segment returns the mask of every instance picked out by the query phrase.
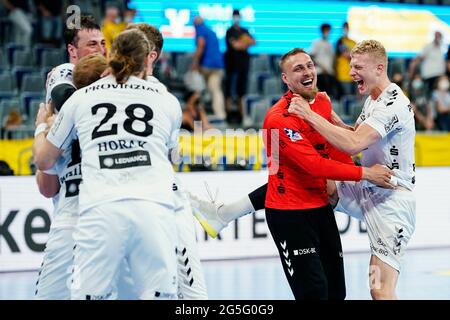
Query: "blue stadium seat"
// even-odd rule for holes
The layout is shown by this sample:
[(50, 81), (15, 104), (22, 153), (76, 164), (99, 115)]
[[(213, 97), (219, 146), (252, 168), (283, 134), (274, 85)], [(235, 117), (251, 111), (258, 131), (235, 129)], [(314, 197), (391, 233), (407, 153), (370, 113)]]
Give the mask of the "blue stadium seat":
[(42, 43), (38, 43), (34, 45), (33, 49), (33, 53), (35, 61), (37, 65), (40, 65), (42, 60), (42, 55), (44, 51), (49, 50), (60, 50), (55, 48), (48, 44)]
[(9, 71), (9, 64), (7, 58), (7, 57), (3, 51), (4, 50), (0, 50), (0, 73), (7, 71)]
[(30, 51), (24, 50), (15, 50), (13, 54), (12, 66), (17, 66), (34, 67), (34, 60), (32, 55)]
[(12, 73), (6, 72), (0, 74), (0, 92), (5, 92), (16, 93), (16, 83), (13, 78), (11, 74)]
[(42, 101), (41, 99), (37, 100), (38, 99), (32, 99), (29, 104), (28, 108), (28, 112), (25, 124), (34, 126), (34, 122), (38, 111), (39, 110), (39, 106)]
[(252, 56), (250, 60), (250, 71), (253, 72), (271, 72), (270, 62), (268, 56), (266, 55), (261, 55), (259, 56)]
[(22, 79), (25, 74), (28, 74), (33, 73), (34, 69), (33, 67), (19, 66), (14, 66), (11, 71), (12, 74), (14, 79), (15, 79), (16, 85), (17, 88), (21, 88)]
[(63, 63), (63, 58), (60, 49), (47, 49), (42, 52), (42, 55), (40, 63), (40, 67), (43, 68), (52, 68)]
[(9, 43), (5, 45), (5, 47), (7, 55), (8, 62), (11, 66), (13, 63), (13, 56), (15, 51), (21, 50), (25, 50), (25, 46), (19, 44), (13, 43)]
[(282, 94), (281, 80), (279, 78), (273, 77), (271, 78), (266, 78), (263, 83), (263, 88), (262, 92), (264, 96), (276, 95), (281, 96)]
[(21, 84), (21, 92), (37, 92), (42, 93), (45, 89), (45, 84), (46, 78), (42, 77), (41, 73), (30, 73), (28, 74), (24, 74)]
[(20, 101), (22, 108), (24, 114), (28, 116), (33, 116), (33, 114), (31, 110), (31, 104), (36, 101), (40, 102), (44, 102), (44, 97), (43, 93), (35, 92), (22, 92), (20, 95)]

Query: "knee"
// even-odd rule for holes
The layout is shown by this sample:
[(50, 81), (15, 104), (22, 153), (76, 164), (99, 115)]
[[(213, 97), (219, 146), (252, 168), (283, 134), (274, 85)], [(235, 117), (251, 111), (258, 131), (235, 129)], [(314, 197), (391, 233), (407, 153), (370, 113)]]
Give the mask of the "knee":
[(384, 287), (385, 288), (377, 289), (371, 289), (370, 292), (371, 296), (373, 300), (395, 300), (396, 298), (394, 290)]

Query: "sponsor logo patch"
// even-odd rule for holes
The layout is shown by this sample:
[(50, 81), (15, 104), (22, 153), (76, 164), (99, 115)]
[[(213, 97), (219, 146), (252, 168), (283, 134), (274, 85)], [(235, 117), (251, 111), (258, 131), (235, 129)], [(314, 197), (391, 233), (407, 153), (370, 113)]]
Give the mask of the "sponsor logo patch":
[(387, 133), (391, 131), (395, 124), (399, 122), (397, 115), (394, 115), (390, 121), (385, 125), (385, 129)]
[(284, 128), (284, 131), (287, 136), (292, 142), (297, 142), (295, 141), (301, 140), (303, 139), (299, 133), (293, 130), (288, 128)]
[(148, 152), (149, 151), (141, 150), (125, 153), (120, 153), (108, 155), (104, 155), (99, 157), (100, 164), (100, 168), (105, 169), (118, 169), (134, 167), (143, 166), (150, 166), (151, 164), (150, 156)]

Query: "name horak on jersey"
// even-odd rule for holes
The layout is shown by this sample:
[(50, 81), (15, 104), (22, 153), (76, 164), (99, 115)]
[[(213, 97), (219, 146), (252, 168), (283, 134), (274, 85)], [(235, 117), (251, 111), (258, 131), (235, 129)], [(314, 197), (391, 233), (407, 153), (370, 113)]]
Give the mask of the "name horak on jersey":
[(90, 86), (85, 89), (84, 93), (87, 93), (98, 90), (117, 89), (125, 89), (150, 91), (161, 94), (160, 89), (154, 88), (140, 84), (131, 84), (127, 83), (123, 84), (118, 84), (104, 83), (102, 84), (101, 84)]
[(111, 151), (130, 149), (133, 149), (137, 147), (140, 148), (144, 149), (145, 144), (148, 142), (136, 140), (128, 140), (120, 139), (116, 141), (112, 140), (111, 141), (98, 143), (98, 152)]

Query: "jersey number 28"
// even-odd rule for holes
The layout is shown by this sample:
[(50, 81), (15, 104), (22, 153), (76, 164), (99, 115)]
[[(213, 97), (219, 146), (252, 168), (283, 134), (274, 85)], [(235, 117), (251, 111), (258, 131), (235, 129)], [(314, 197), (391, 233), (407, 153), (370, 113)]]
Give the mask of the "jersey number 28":
[[(153, 132), (153, 127), (148, 123), (153, 117), (153, 112), (151, 108), (145, 105), (141, 104), (131, 104), (125, 108), (125, 112), (128, 117), (124, 122), (124, 129), (128, 132), (135, 135), (145, 137), (150, 136)], [(110, 129), (106, 129), (100, 130), (100, 128), (106, 124), (115, 114), (117, 110), (116, 106), (112, 104), (108, 103), (101, 103), (103, 104), (98, 104), (92, 107), (92, 115), (96, 115), (99, 109), (104, 108), (108, 111), (105, 116), (101, 121), (99, 125), (95, 127), (92, 133), (92, 140), (101, 137), (111, 135), (116, 135), (118, 130), (118, 126), (116, 123), (111, 125)], [(138, 131), (133, 128), (133, 123), (136, 121), (144, 123), (144, 127), (142, 131)], [(134, 114), (135, 109), (140, 109), (144, 111), (144, 115), (139, 117)]]

